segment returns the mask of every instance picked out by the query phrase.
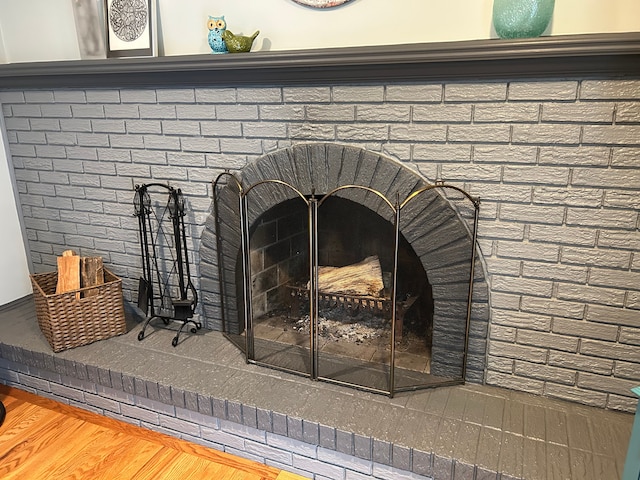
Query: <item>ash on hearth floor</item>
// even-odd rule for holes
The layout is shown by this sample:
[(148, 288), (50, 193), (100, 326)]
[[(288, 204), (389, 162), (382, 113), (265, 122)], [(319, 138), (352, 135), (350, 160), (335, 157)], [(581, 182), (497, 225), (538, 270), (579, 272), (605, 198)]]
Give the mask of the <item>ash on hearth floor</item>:
[[(327, 317), (319, 317), (319, 350), (365, 361), (387, 362), (389, 357), (391, 329), (388, 320), (372, 315), (366, 321), (358, 316), (351, 321)], [(306, 315), (299, 319), (278, 315), (261, 318), (254, 323), (254, 334), (256, 338), (301, 346), (309, 343), (309, 316)], [(396, 365), (417, 372), (430, 373), (430, 353), (424, 339), (408, 332), (396, 344)]]
[(613, 479), (621, 477), (633, 416), (492, 387), (471, 384), (399, 394), (394, 398), (363, 392), (247, 364), (241, 352), (218, 332), (208, 331), (184, 337), (175, 349), (169, 345), (174, 332), (157, 328), (141, 342), (137, 341), (138, 325), (124, 335), (54, 354), (38, 328), (31, 297), (0, 307), (0, 381), (151, 428), (273, 464), (291, 461), (290, 470), (326, 478), (413, 478), (493, 480), (531, 479), (552, 480), (568, 479), (593, 480)]

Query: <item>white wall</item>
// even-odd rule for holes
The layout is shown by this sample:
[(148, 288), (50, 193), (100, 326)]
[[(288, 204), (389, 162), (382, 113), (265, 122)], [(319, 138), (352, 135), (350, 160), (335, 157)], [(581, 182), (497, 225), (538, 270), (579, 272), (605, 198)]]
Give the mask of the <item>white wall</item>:
[[(379, 45), (497, 38), (492, 26), (493, 0), (353, 0), (339, 7), (330, 9), (315, 9), (302, 6), (290, 0), (223, 0), (215, 2), (196, 0), (190, 1), (187, 9), (180, 2), (161, 0), (159, 8), (166, 54), (207, 53), (205, 19), (210, 15), (224, 14), (230, 31), (249, 34), (258, 29), (262, 32), (255, 44), (256, 49), (275, 50), (366, 45)], [(552, 35), (578, 33), (640, 31), (640, 0), (557, 0), (553, 24), (547, 33)], [(193, 25), (187, 30), (184, 25)]]
[(25, 62), (47, 60), (63, 60), (78, 59), (80, 55), (77, 40), (71, 0), (0, 0), (0, 31), (3, 37), (6, 58), (7, 62)]
[(0, 117), (0, 227), (2, 231), (0, 244), (2, 253), (0, 257), (0, 306), (27, 295), (32, 291), (29, 278), (29, 267), (14, 193), (8, 149), (6, 147), (6, 132), (4, 124), (4, 118)]
[[(208, 53), (206, 21), (208, 15), (224, 15), (231, 31), (247, 34), (259, 29), (261, 33), (254, 45), (254, 50), (284, 50), (326, 47), (396, 44), (496, 38), (491, 23), (493, 0), (353, 0), (339, 7), (328, 9), (316, 9), (300, 5), (290, 0), (158, 0), (161, 41), (166, 55)], [(6, 62), (74, 59), (79, 58), (72, 4), (73, 0), (0, 0), (0, 32), (4, 40)], [(552, 25), (546, 33), (551, 35), (640, 31), (640, 0), (557, 0)], [(101, 4), (102, 0), (89, 0)]]
[(0, 31), (0, 64), (2, 63), (6, 63), (7, 61), (2, 33), (1, 28)]

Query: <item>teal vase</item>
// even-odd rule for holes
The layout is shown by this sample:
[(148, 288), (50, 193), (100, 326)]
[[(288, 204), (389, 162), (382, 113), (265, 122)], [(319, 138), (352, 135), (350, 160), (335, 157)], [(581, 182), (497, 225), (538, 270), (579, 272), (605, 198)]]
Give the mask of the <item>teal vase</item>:
[(536, 37), (542, 34), (548, 26), (553, 14), (555, 0), (494, 0), (493, 9), (493, 22), (496, 32), (500, 38), (525, 38)]

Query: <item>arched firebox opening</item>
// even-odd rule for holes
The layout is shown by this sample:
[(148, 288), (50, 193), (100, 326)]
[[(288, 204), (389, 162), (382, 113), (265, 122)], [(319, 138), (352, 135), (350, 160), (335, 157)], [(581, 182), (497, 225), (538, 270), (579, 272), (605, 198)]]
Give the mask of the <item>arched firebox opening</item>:
[[(365, 363), (376, 357), (385, 365), (390, 352), (391, 331), (388, 299), (394, 270), (394, 226), (387, 220), (360, 204), (346, 198), (330, 197), (318, 211), (318, 263), (321, 272), (331, 269), (329, 279), (333, 288), (321, 289), (318, 307), (318, 352), (344, 357), (342, 367), (354, 360)], [(302, 349), (292, 350), (287, 346), (303, 347), (308, 343), (310, 328), (308, 285), (310, 272), (309, 268), (307, 206), (298, 199), (289, 199), (273, 207), (256, 219), (250, 228), (251, 279), (253, 311), (253, 336), (264, 348), (256, 347), (254, 353), (257, 362), (274, 364), (278, 367), (305, 373), (306, 365), (295, 365), (307, 355)], [(395, 333), (395, 362), (401, 368), (430, 374), (433, 304), (432, 289), (420, 259), (404, 236), (399, 235), (396, 296), (398, 303)], [(242, 312), (243, 292), (237, 288), (237, 309)], [(242, 270), (236, 271), (236, 285), (243, 286)], [(376, 281), (385, 291), (375, 292)]]
[[(251, 244), (269, 236), (269, 230), (258, 233), (260, 224), (290, 228), (296, 222), (307, 225), (309, 221), (303, 212), (294, 220), (274, 222), (278, 211), (292, 213), (294, 203), (299, 202), (304, 212), (310, 198), (345, 185), (363, 186), (381, 193), (385, 198), (402, 200), (421, 189), (429, 190), (402, 208), (399, 226), (399, 246), (398, 293), (420, 289), (417, 302), (406, 311), (402, 335), (414, 328), (432, 334), (431, 371), (439, 376), (482, 382), (484, 375), (488, 321), (488, 297), (483, 265), (479, 253), (473, 262), (473, 206), (436, 185), (430, 185), (425, 179), (396, 161), (360, 148), (334, 144), (298, 145), (266, 155), (243, 169), (237, 180), (222, 181), (216, 193), (216, 204), (203, 232), (200, 253), (201, 287), (206, 326), (235, 335), (243, 334), (242, 302), (238, 289), (239, 268), (238, 255), (241, 249), (240, 206), (238, 199), (243, 189), (272, 179), (294, 186), (302, 195), (302, 199), (289, 191), (266, 189), (252, 193), (246, 219), (251, 229)], [(367, 258), (365, 246), (375, 242), (370, 232), (383, 233), (394, 217), (376, 195), (365, 194), (340, 195), (318, 208), (318, 265), (347, 266)], [(286, 247), (276, 242), (263, 247), (278, 259)], [(259, 277), (253, 274), (251, 288), (274, 277), (262, 272)], [(282, 288), (270, 289), (269, 297), (281, 301), (287, 297)], [(468, 351), (464, 349), (459, 332), (464, 331), (468, 312)], [(471, 273), (473, 276), (473, 299), (468, 310), (466, 302)], [(252, 269), (266, 258), (252, 251), (250, 261)], [(352, 210), (357, 212), (345, 220), (330, 212)], [(287, 247), (291, 251), (305, 252), (302, 240)], [(292, 256), (287, 262), (299, 262), (300, 268), (308, 273), (308, 263)], [(387, 269), (385, 256), (382, 252), (379, 257), (383, 273)], [(253, 297), (256, 301), (255, 318), (260, 312), (261, 298)], [(322, 247), (325, 238), (333, 237), (332, 247)], [(374, 216), (383, 222), (372, 228)], [(357, 237), (354, 231), (370, 233)], [(419, 321), (411, 318), (420, 311)], [(337, 234), (335, 229), (342, 221), (342, 227)], [(403, 270), (413, 272), (403, 278)], [(359, 239), (345, 247), (354, 237)]]

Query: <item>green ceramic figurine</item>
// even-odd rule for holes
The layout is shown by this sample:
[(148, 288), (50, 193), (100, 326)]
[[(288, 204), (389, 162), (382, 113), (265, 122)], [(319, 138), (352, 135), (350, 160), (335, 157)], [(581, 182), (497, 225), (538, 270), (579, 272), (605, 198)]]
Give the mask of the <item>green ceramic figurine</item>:
[(257, 31), (250, 37), (247, 36), (235, 35), (229, 30), (222, 31), (222, 38), (223, 38), (229, 53), (234, 53), (249, 52), (255, 39), (259, 34), (261, 32)]

